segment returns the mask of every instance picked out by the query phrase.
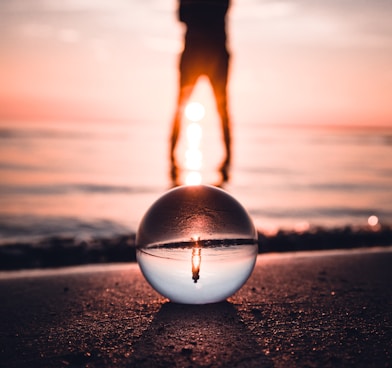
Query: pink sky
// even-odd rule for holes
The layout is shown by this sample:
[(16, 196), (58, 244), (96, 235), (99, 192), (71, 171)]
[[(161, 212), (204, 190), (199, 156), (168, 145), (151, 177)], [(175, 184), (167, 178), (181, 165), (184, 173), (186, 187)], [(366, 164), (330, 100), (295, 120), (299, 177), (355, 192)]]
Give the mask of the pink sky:
[[(170, 122), (177, 93), (177, 61), (183, 30), (175, 19), (176, 0), (137, 1), (107, 0), (94, 1), (16, 0), (0, 3), (0, 121), (39, 119), (75, 120), (88, 118), (138, 120)], [(265, 124), (285, 123), (363, 125), (392, 125), (392, 3), (380, 0), (371, 1), (337, 0), (315, 2), (310, 0), (279, 1), (233, 0), (228, 26), (232, 56), (230, 88), (231, 109), (234, 120)], [(205, 99), (206, 88), (200, 88), (194, 99)]]

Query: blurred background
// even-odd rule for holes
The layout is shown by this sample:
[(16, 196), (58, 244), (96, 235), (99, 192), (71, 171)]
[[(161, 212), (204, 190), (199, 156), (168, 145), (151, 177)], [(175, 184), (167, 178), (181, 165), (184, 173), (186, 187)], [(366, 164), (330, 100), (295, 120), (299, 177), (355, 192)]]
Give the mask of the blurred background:
[[(148, 206), (172, 186), (169, 174), (168, 150), (170, 127), (177, 96), (177, 69), (184, 29), (176, 18), (177, 1), (173, 0), (14, 0), (0, 2), (0, 216), (0, 243), (29, 240), (56, 235), (84, 238), (134, 233)], [(389, 0), (294, 0), (290, 1), (236, 0), (231, 3), (227, 27), (231, 60), (229, 91), (230, 108), (233, 124), (234, 154), (229, 179), (223, 186), (247, 208), (259, 229), (271, 233), (281, 229), (307, 230), (313, 226), (376, 226), (392, 222), (392, 8)], [(223, 151), (218, 120), (209, 86), (202, 79), (191, 99), (204, 105), (205, 115), (199, 123), (202, 130), (203, 169), (201, 183), (216, 183), (216, 169)], [(179, 147), (180, 158), (185, 149)]]

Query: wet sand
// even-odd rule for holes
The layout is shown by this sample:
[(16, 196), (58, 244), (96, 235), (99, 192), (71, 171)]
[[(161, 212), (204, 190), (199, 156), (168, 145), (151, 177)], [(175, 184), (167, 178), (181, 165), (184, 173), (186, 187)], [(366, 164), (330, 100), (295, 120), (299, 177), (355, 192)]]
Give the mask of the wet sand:
[(226, 302), (201, 306), (191, 306), (174, 304), (163, 298), (148, 286), (135, 263), (86, 266), (53, 270), (43, 270), (0, 272), (0, 367), (168, 367), (286, 367), (290, 366), (311, 367), (325, 366), (392, 367), (392, 247), (357, 250), (306, 252), (259, 255), (254, 272), (244, 287)]

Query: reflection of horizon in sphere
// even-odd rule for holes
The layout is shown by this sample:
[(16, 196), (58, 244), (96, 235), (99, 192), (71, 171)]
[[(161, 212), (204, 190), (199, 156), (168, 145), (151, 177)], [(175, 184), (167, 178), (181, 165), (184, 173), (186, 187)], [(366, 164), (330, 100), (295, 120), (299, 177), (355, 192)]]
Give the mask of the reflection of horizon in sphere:
[(144, 276), (154, 289), (174, 302), (189, 304), (202, 304), (222, 301), (237, 291), (247, 280), (253, 269), (257, 254), (257, 233), (251, 219), (241, 204), (226, 192), (213, 186), (198, 185), (178, 187), (167, 192), (151, 206), (141, 221), (136, 238), (138, 263)]

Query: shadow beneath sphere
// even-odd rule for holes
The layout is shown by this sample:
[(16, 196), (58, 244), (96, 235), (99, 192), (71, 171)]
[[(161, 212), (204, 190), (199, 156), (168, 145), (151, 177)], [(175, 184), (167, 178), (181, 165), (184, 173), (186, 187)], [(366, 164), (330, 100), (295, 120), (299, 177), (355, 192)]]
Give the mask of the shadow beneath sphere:
[(171, 366), (181, 367), (194, 366), (225, 367), (229, 366), (244, 367), (269, 367), (273, 364), (262, 352), (254, 337), (242, 322), (234, 306), (226, 301), (221, 303), (202, 305), (187, 305), (171, 303), (164, 304), (149, 327), (134, 345), (134, 353), (130, 361), (130, 366), (145, 367), (164, 367)]

